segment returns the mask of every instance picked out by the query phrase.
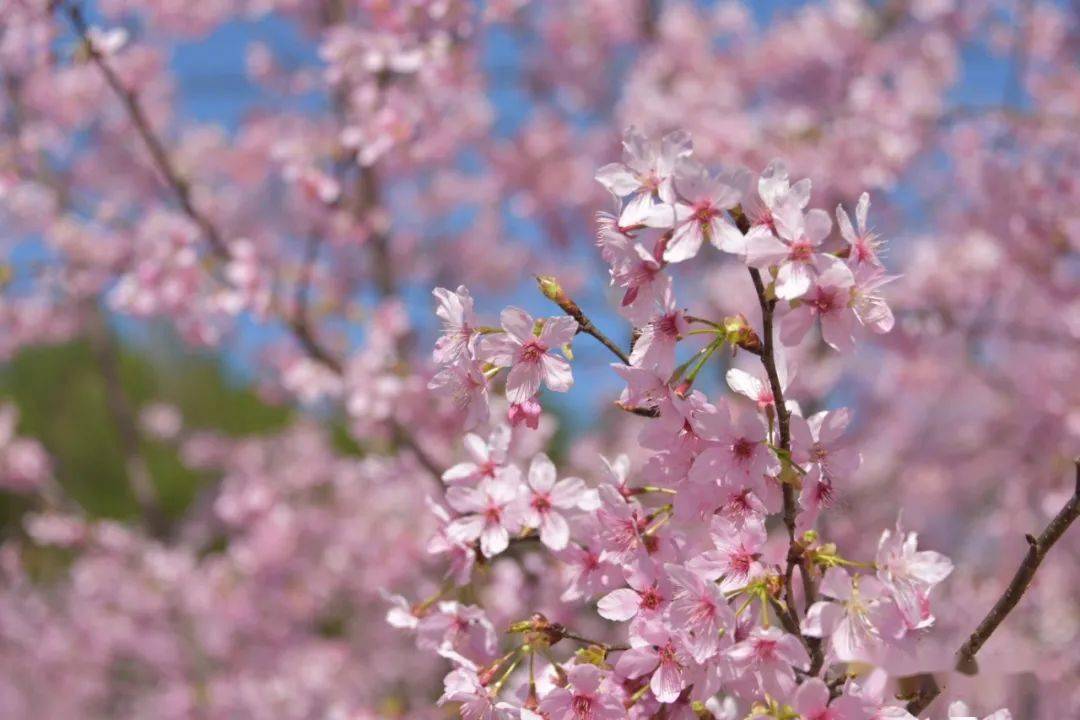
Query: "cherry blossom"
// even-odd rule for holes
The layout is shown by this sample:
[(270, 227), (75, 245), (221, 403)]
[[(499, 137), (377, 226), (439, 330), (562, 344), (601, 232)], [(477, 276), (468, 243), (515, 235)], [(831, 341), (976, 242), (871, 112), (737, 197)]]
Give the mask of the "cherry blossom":
[(683, 159), (676, 169), (674, 188), (679, 200), (676, 204), (656, 206), (652, 212), (653, 225), (673, 226), (674, 231), (665, 248), (663, 256), (667, 262), (682, 262), (696, 256), (703, 242), (708, 239), (722, 249), (735, 253), (739, 248), (733, 248), (726, 242), (731, 233), (726, 228), (730, 223), (724, 212), (733, 207), (741, 197), (739, 187), (743, 184), (742, 175), (739, 171), (727, 171), (717, 174), (711, 174), (706, 167), (691, 159)]
[(792, 300), (805, 294), (811, 287), (814, 275), (823, 273), (831, 267), (843, 264), (838, 260), (822, 254), (816, 250), (828, 236), (832, 227), (830, 217), (818, 208), (805, 213), (794, 199), (786, 202), (775, 210), (774, 221), (777, 234), (758, 232), (747, 236), (745, 251), (747, 263), (753, 267), (777, 266), (775, 286), (776, 297), (786, 300)]
[(784, 633), (778, 627), (766, 628), (754, 628), (746, 639), (741, 640), (725, 651), (737, 673), (744, 673), (751, 677), (761, 691), (777, 697), (788, 696), (795, 685), (796, 676), (793, 668), (806, 668), (811, 661), (802, 645), (795, 637)]
[(567, 672), (570, 685), (566, 688), (555, 688), (541, 702), (538, 709), (546, 717), (556, 720), (612, 720), (625, 717), (626, 712), (621, 703), (612, 695), (599, 692), (601, 684), (608, 681), (600, 669), (592, 664), (574, 665)]
[(434, 359), (438, 364), (447, 364), (466, 357), (471, 353), (470, 344), (474, 338), (477, 322), (474, 310), (474, 301), (466, 287), (461, 286), (455, 291), (450, 291), (444, 288), (436, 288), (433, 292), (439, 304), (436, 313), (442, 322), (442, 336), (435, 342)]
[[(1, 2), (0, 343), (7, 395), (0, 416), (0, 479), (5, 521), (0, 558), (0, 704), (9, 717), (203, 717), (487, 719), (772, 717), (822, 720), (939, 717), (956, 690), (1041, 720), (1070, 717), (1075, 704), (1075, 563), (1068, 563), (1078, 437), (1077, 164), (1077, 19), (1060, 3), (808, 2), (765, 13), (754, 4), (586, 0), (466, 2)], [(273, 424), (245, 430), (176, 391), (170, 376), (190, 352), (224, 363), (237, 390), (275, 408)], [(70, 459), (69, 436), (90, 426), (59, 411), (101, 382), (108, 404), (88, 422), (115, 438), (123, 510), (104, 510), (116, 488), (89, 488), (79, 478), (96, 457)], [(246, 48), (222, 105), (213, 86), (193, 105), (189, 62), (224, 38)], [(48, 358), (86, 351), (79, 373), (38, 386), (21, 373), (51, 372)], [(165, 337), (170, 361), (130, 388), (131, 358), (157, 355)], [(983, 672), (945, 677), (957, 647), (967, 640)], [(532, 273), (557, 274), (559, 293), (529, 294)], [(978, 75), (995, 103), (961, 106)], [(535, 318), (507, 304), (551, 303), (560, 315)], [(971, 72), (989, 53), (1006, 72)], [(927, 548), (894, 520), (899, 507)], [(541, 387), (569, 394), (548, 403)]]
[(624, 573), (628, 588), (615, 589), (598, 601), (598, 613), (607, 620), (624, 621), (636, 618), (644, 620), (658, 616), (665, 610), (671, 598), (671, 592), (665, 579), (648, 559), (638, 562)]
[(881, 262), (878, 256), (881, 246), (881, 241), (876, 234), (868, 229), (867, 219), (870, 203), (869, 193), (864, 192), (859, 198), (856, 208), (856, 226), (852, 225), (851, 219), (841, 204), (836, 207), (836, 218), (842, 236), (849, 246), (849, 259), (856, 267), (865, 264), (881, 268)]
[(952, 562), (940, 553), (927, 550), (917, 551), (917, 533), (906, 533), (898, 519), (895, 530), (884, 530), (879, 543), (875, 561), (878, 579), (883, 583), (895, 601), (908, 625), (912, 627), (923, 627), (934, 621), (929, 611), (929, 593), (932, 588), (946, 579), (953, 570)]
[(698, 663), (714, 656), (720, 650), (721, 632), (730, 633), (734, 630), (735, 615), (727, 604), (720, 588), (713, 584), (708, 576), (676, 565), (666, 565), (666, 570), (671, 580), (674, 594), (670, 607), (670, 618), (677, 627), (685, 628), (685, 640), (687, 648)]
[(690, 561), (689, 566), (710, 581), (717, 581), (721, 591), (729, 592), (741, 589), (764, 573), (764, 567), (759, 560), (767, 535), (763, 524), (757, 520), (749, 520), (738, 526), (724, 518), (717, 516), (712, 519), (709, 533), (715, 547)]
[(511, 476), (485, 479), (475, 488), (456, 486), (448, 489), (446, 499), (451, 508), (463, 515), (452, 522), (448, 529), (448, 536), (457, 541), (470, 542), (479, 540), (481, 552), (487, 557), (492, 557), (502, 552), (509, 545), (510, 531), (517, 531), (517, 519), (512, 506), (521, 493), (520, 475), (516, 473)]
[(752, 488), (760, 486), (764, 474), (778, 472), (778, 466), (775, 456), (771, 454), (765, 445), (767, 427), (757, 415), (741, 414), (733, 419), (727, 405), (722, 405), (713, 412), (703, 414), (698, 419), (701, 429), (701, 436), (710, 441), (706, 448), (695, 460), (690, 472), (690, 479), (695, 482), (707, 483), (711, 482), (738, 488)]
[(687, 683), (686, 669), (691, 661), (680, 643), (660, 626), (646, 623), (630, 638), (631, 648), (621, 655), (615, 669), (619, 675), (632, 679), (646, 675), (650, 675), (649, 686), (657, 700), (663, 703), (670, 703), (675, 701)]
[(658, 309), (658, 314), (643, 328), (630, 356), (632, 366), (653, 369), (660, 375), (670, 374), (674, 369), (676, 344), (689, 330), (689, 324), (683, 312), (676, 307), (674, 298), (669, 289), (664, 295), (663, 303)]
[(824, 411), (817, 413), (806, 419), (798, 415), (792, 415), (790, 421), (792, 440), (792, 459), (799, 463), (813, 463), (819, 467), (822, 475), (830, 484), (836, 480), (847, 480), (857, 469), (861, 461), (858, 451), (842, 438), (850, 422), (850, 412), (845, 408), (833, 411)]
[(506, 467), (508, 450), (510, 441), (510, 429), (505, 426), (497, 426), (486, 441), (471, 432), (464, 437), (464, 444), (470, 460), (459, 463), (447, 469), (442, 475), (442, 480), (448, 484), (465, 484), (474, 485), (484, 478), (494, 478)]
[(631, 126), (624, 132), (623, 143), (625, 163), (613, 163), (600, 168), (596, 174), (596, 179), (612, 193), (619, 197), (632, 196), (622, 211), (619, 222), (622, 227), (648, 223), (657, 205), (664, 203), (670, 204), (674, 199), (671, 183), (677, 162), (692, 152), (692, 141), (685, 131), (671, 132), (658, 141), (647, 138)]
[(829, 640), (831, 650), (837, 660), (844, 662), (862, 661), (873, 662), (878, 656), (883, 646), (882, 632), (877, 624), (881, 619), (883, 588), (875, 578), (863, 575), (852, 577), (841, 568), (832, 567), (827, 570), (821, 584), (821, 592), (835, 601), (819, 601), (807, 611), (804, 634)]
[(854, 720), (867, 717), (865, 708), (859, 698), (847, 694), (843, 694), (831, 700), (829, 690), (824, 682), (816, 678), (812, 678), (799, 687), (794, 696), (794, 707), (801, 717), (807, 720)]
[(555, 552), (566, 548), (570, 535), (568, 522), (560, 511), (595, 508), (594, 495), (586, 490), (584, 483), (580, 478), (567, 478), (557, 481), (557, 472), (555, 466), (547, 456), (542, 453), (535, 456), (531, 461), (526, 480), (528, 491), (520, 497), (517, 511), (524, 526), (539, 529), (541, 542)]
[(854, 284), (854, 278), (850, 270), (841, 263), (833, 263), (811, 281), (805, 293), (782, 319), (780, 338), (785, 345), (793, 346), (801, 342), (816, 318), (820, 320), (822, 336), (826, 343), (839, 352), (847, 352), (854, 348), (854, 341), (852, 337), (855, 315), (851, 307), (851, 295)]
[(573, 383), (569, 362), (549, 352), (569, 344), (577, 331), (578, 325), (570, 316), (549, 317), (543, 321), (539, 333), (533, 332), (536, 324), (531, 315), (517, 308), (509, 308), (503, 311), (500, 320), (505, 333), (487, 336), (482, 341), (479, 352), (481, 359), (498, 367), (510, 367), (510, 372), (507, 381), (507, 399), (512, 403), (525, 403), (538, 392), (542, 383), (555, 392), (566, 392)]

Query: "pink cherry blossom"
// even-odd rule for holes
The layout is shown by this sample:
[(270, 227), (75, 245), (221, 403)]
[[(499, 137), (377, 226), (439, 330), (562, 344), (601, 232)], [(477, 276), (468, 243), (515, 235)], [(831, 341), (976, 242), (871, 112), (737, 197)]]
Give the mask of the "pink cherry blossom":
[(878, 290), (883, 286), (896, 280), (897, 276), (885, 274), (883, 271), (866, 266), (861, 266), (855, 269), (854, 277), (855, 281), (851, 291), (852, 297), (852, 307), (857, 318), (861, 324), (877, 334), (883, 334), (891, 331), (895, 322), (892, 310)]
[[(769, 380), (763, 368), (752, 373), (737, 367), (733, 367), (727, 371), (725, 378), (728, 385), (732, 390), (756, 402), (759, 410), (764, 410), (769, 407), (775, 405), (775, 400)], [(780, 345), (776, 350), (775, 364), (782, 391), (786, 391), (793, 375), (789, 370), (786, 354)]]
[(760, 268), (777, 267), (775, 290), (777, 298), (792, 300), (805, 294), (811, 287), (814, 275), (824, 272), (833, 265), (844, 265), (839, 260), (821, 254), (816, 250), (828, 236), (831, 230), (831, 221), (827, 213), (817, 209), (805, 213), (794, 200), (789, 200), (775, 210), (776, 235), (760, 230), (747, 234), (745, 247), (746, 261), (752, 267)]
[(797, 528), (801, 531), (812, 529), (822, 510), (835, 504), (838, 491), (834, 484), (831, 476), (824, 473), (820, 465), (811, 465), (805, 475), (800, 478), (801, 486), (798, 500), (801, 511), (797, 519)]
[(618, 220), (622, 226), (630, 226), (647, 222), (657, 202), (671, 203), (674, 199), (671, 188), (671, 177), (680, 158), (687, 157), (692, 151), (692, 143), (688, 134), (682, 130), (667, 134), (658, 141), (647, 138), (631, 126), (623, 133), (624, 163), (613, 163), (600, 168), (596, 174), (596, 179), (617, 197), (631, 196)]
[(752, 629), (748, 637), (734, 644), (726, 652), (736, 672), (750, 676), (762, 691), (777, 697), (787, 696), (794, 688), (796, 676), (793, 668), (806, 668), (811, 661), (799, 640), (776, 627), (766, 628)]
[(441, 705), (450, 702), (461, 703), (461, 717), (465, 720), (509, 720), (513, 716), (509, 710), (500, 708), (488, 689), (481, 684), (475, 670), (459, 667), (449, 673), (444, 680), (444, 692), (437, 702)]
[(570, 535), (568, 522), (560, 510), (587, 509), (596, 507), (591, 501), (594, 496), (588, 491), (580, 478), (566, 478), (557, 482), (557, 470), (546, 454), (540, 453), (531, 460), (526, 481), (529, 489), (520, 496), (517, 512), (524, 527), (538, 528), (542, 543), (555, 552), (566, 548)]
[(462, 359), (444, 367), (435, 374), (428, 383), (428, 389), (449, 398), (457, 410), (464, 415), (464, 429), (471, 429), (487, 421), (490, 413), (488, 380), (476, 361), (468, 359)]
[(569, 362), (548, 352), (571, 342), (578, 328), (577, 324), (570, 316), (561, 316), (544, 319), (539, 334), (534, 333), (535, 322), (530, 314), (517, 308), (506, 308), (500, 318), (504, 333), (486, 336), (482, 341), (479, 352), (481, 359), (498, 367), (510, 367), (510, 372), (507, 381), (507, 399), (512, 403), (524, 403), (538, 392), (542, 383), (554, 392), (566, 392), (573, 383)]
[(727, 405), (720, 405), (715, 412), (702, 414), (698, 419), (701, 436), (710, 442), (695, 460), (689, 476), (692, 481), (706, 483), (711, 482), (733, 488), (754, 488), (760, 486), (764, 475), (779, 472), (779, 462), (765, 444), (767, 428), (757, 414), (740, 414), (733, 420)]
[(880, 668), (875, 668), (863, 677), (856, 680), (849, 681), (845, 687), (845, 695), (859, 700), (863, 707), (863, 715), (870, 720), (917, 720), (914, 716), (907, 712), (905, 708), (899, 705), (887, 702), (892, 699), (887, 687), (888, 673)]
[(507, 426), (500, 425), (493, 430), (487, 441), (472, 433), (467, 434), (464, 439), (464, 445), (470, 459), (448, 468), (442, 475), (442, 480), (449, 485), (460, 484), (475, 485), (485, 478), (494, 478), (506, 465), (511, 432)]
[(613, 720), (626, 717), (626, 712), (621, 703), (612, 695), (601, 692), (601, 685), (607, 681), (605, 674), (593, 664), (579, 664), (570, 668), (567, 672), (570, 685), (566, 688), (556, 688), (541, 701), (538, 709), (543, 715), (551, 720)]
[(623, 579), (621, 569), (615, 564), (606, 559), (596, 522), (591, 516), (578, 516), (572, 520), (575, 542), (571, 542), (566, 548), (556, 554), (565, 567), (566, 587), (560, 598), (564, 601), (570, 601), (592, 597), (600, 593), (612, 590)]
[(841, 263), (832, 263), (822, 272), (814, 278), (808, 290), (782, 319), (780, 337), (784, 345), (793, 346), (800, 343), (816, 317), (820, 319), (822, 336), (826, 343), (840, 352), (850, 351), (854, 346), (852, 334), (855, 316), (851, 306), (851, 294), (855, 279), (850, 270)]
[(656, 207), (652, 214), (654, 225), (673, 226), (674, 231), (662, 255), (667, 262), (682, 262), (696, 256), (703, 242), (708, 239), (723, 250), (738, 251), (729, 247), (726, 241), (732, 235), (726, 227), (731, 224), (724, 212), (740, 201), (744, 173), (739, 171), (727, 171), (712, 175), (707, 168), (689, 158), (680, 160), (677, 167), (674, 182), (674, 190), (679, 199), (675, 205)]
[(420, 644), (433, 649), (447, 648), (477, 663), (482, 663), (493, 659), (497, 647), (494, 627), (481, 608), (450, 601), (439, 602), (434, 609), (420, 619), (416, 627)]
[(659, 702), (668, 703), (674, 702), (687, 684), (686, 669), (691, 661), (681, 643), (659, 625), (646, 623), (641, 626), (638, 632), (630, 636), (631, 648), (620, 656), (615, 668), (619, 675), (632, 679), (650, 674), (650, 688), (654, 696)]
[(856, 226), (853, 226), (850, 217), (840, 204), (836, 209), (836, 217), (842, 237), (849, 245), (849, 260), (856, 267), (866, 264), (880, 268), (882, 267), (879, 255), (882, 243), (877, 234), (868, 229), (867, 219), (870, 202), (869, 193), (864, 192), (859, 198), (856, 208)]
[(867, 716), (864, 705), (858, 698), (843, 694), (831, 700), (829, 690), (824, 682), (817, 678), (811, 678), (799, 687), (795, 694), (793, 706), (803, 720), (861, 720)]
[(444, 555), (448, 564), (447, 576), (457, 585), (466, 585), (471, 578), (476, 562), (476, 553), (471, 540), (459, 540), (457, 532), (451, 533), (450, 529), (453, 519), (447, 509), (429, 497), (426, 500), (428, 508), (439, 521), (439, 525), (436, 531), (428, 540), (426, 547), (428, 554)]
[(633, 619), (647, 620), (663, 613), (671, 599), (671, 592), (666, 579), (654, 566), (651, 560), (640, 560), (628, 569), (625, 574), (628, 588), (619, 588), (602, 597), (598, 603), (598, 614), (607, 619), (617, 621), (625, 621)]
[(937, 552), (917, 549), (917, 533), (906, 533), (898, 518), (895, 531), (886, 529), (880, 538), (876, 558), (877, 576), (895, 601), (908, 625), (913, 628), (925, 627), (934, 621), (929, 606), (929, 594), (933, 587), (945, 580), (953, 570), (952, 562), (948, 558)]
[(791, 415), (789, 423), (792, 441), (792, 459), (799, 464), (813, 463), (820, 467), (822, 476), (831, 483), (836, 480), (847, 480), (857, 469), (861, 461), (859, 454), (843, 436), (850, 422), (850, 413), (846, 407), (833, 411), (823, 411), (813, 415), (807, 420), (798, 415)]
[[(757, 181), (754, 189), (748, 188), (744, 195), (743, 210), (752, 226), (761, 226), (775, 232), (776, 228), (775, 213), (785, 206), (801, 209), (805, 209), (810, 199), (811, 181), (807, 178), (791, 183), (787, 166), (782, 159), (773, 159), (763, 171)], [(753, 184), (753, 177), (748, 175), (747, 179)]]
[(455, 292), (442, 288), (436, 288), (433, 293), (438, 302), (436, 313), (442, 322), (442, 334), (435, 344), (434, 359), (436, 363), (447, 364), (463, 358), (471, 353), (471, 343), (477, 328), (477, 322), (474, 310), (474, 301), (466, 287), (460, 286)]
[(714, 548), (691, 560), (687, 565), (711, 581), (718, 581), (719, 587), (724, 593), (739, 590), (764, 574), (764, 568), (759, 559), (766, 540), (766, 529), (760, 521), (749, 520), (741, 525), (736, 525), (727, 519), (717, 516), (710, 523), (710, 535)]
[(447, 534), (456, 541), (466, 542), (480, 541), (480, 548), (485, 557), (492, 557), (504, 551), (509, 543), (510, 532), (518, 529), (517, 519), (511, 505), (519, 498), (522, 489), (519, 473), (504, 474), (499, 477), (483, 480), (476, 488), (455, 485), (447, 490), (446, 499), (449, 506), (462, 515), (450, 524)]
[(631, 365), (654, 370), (660, 375), (670, 375), (675, 366), (676, 343), (691, 329), (682, 310), (677, 308), (672, 294), (669, 289), (664, 295), (663, 303), (657, 310), (657, 314), (643, 327), (630, 356)]
[(832, 653), (840, 662), (874, 662), (885, 645), (878, 624), (882, 611), (881, 601), (883, 588), (875, 578), (867, 576), (850, 577), (842, 568), (832, 567), (826, 571), (820, 587), (820, 593), (835, 600), (817, 602), (807, 612), (803, 629), (805, 635), (827, 639)]
[(632, 560), (645, 550), (645, 540), (642, 534), (647, 526), (644, 514), (636, 502), (630, 501), (609, 485), (598, 487), (600, 506), (595, 513), (600, 527), (600, 536), (604, 546), (605, 555), (613, 561), (619, 563), (625, 563)]
[(721, 632), (732, 633), (735, 623), (734, 613), (728, 605), (721, 591), (709, 577), (680, 566), (668, 564), (665, 569), (670, 579), (674, 593), (669, 612), (670, 617), (675, 626), (683, 628), (686, 647), (697, 662), (702, 662), (714, 656), (720, 650)]
[(632, 234), (620, 228), (613, 216), (601, 213), (597, 216), (598, 242), (605, 260), (608, 264), (612, 285), (624, 289), (619, 310), (632, 322), (646, 322), (655, 311), (655, 307), (667, 295), (671, 285), (671, 278), (663, 272), (662, 245), (656, 244), (651, 249)]
[(522, 424), (531, 429), (538, 429), (542, 411), (542, 407), (537, 399), (534, 397), (526, 400), (520, 403), (512, 403), (508, 409), (507, 419), (511, 426), (516, 427)]

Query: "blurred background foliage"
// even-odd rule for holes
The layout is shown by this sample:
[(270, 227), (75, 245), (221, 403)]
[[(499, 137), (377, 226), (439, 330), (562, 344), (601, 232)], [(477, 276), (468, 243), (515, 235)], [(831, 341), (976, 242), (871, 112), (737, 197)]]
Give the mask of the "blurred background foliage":
[[(108, 387), (97, 356), (88, 340), (78, 340), (64, 344), (29, 348), (0, 367), (0, 400), (12, 400), (20, 410), (19, 433), (39, 439), (51, 456), (57, 478), (68, 494), (93, 516), (132, 520), (138, 516), (138, 506), (127, 483), (122, 437), (108, 404)], [(214, 431), (233, 436), (270, 432), (287, 426), (293, 409), (264, 403), (250, 387), (244, 387), (215, 357), (182, 352), (174, 341), (167, 344), (171, 351), (150, 355), (137, 346), (121, 342), (117, 356), (119, 380), (134, 415), (151, 402), (169, 402), (181, 412), (186, 428)], [(174, 519), (181, 515), (208, 479), (181, 464), (176, 447), (140, 434), (139, 443), (166, 515)], [(31, 507), (27, 499), (0, 491), (0, 521), (3, 535), (19, 532), (19, 517)]]
[[(11, 401), (19, 408), (18, 434), (39, 439), (49, 454), (58, 483), (90, 516), (135, 521), (141, 514), (127, 478), (122, 436), (108, 401), (108, 386), (97, 354), (88, 338), (65, 343), (30, 347), (0, 366), (0, 402)], [(192, 353), (163, 330), (150, 342), (131, 342), (115, 336), (119, 381), (137, 422), (140, 410), (152, 403), (163, 402), (177, 407), (183, 419), (185, 431), (210, 431), (233, 437), (272, 433), (286, 428), (295, 418), (296, 408), (264, 401), (246, 378), (219, 356)], [(162, 509), (170, 521), (178, 520), (212, 478), (186, 467), (181, 461), (176, 443), (159, 441), (139, 431), (139, 447), (153, 480)], [(32, 497), (0, 491), (0, 537), (23, 533), (21, 517), (34, 507)], [(569, 421), (575, 414), (571, 404), (557, 400), (547, 409), (559, 422), (548, 452), (557, 461), (564, 459), (570, 442)], [(327, 418), (331, 440), (337, 452), (359, 456), (364, 454), (341, 418)]]

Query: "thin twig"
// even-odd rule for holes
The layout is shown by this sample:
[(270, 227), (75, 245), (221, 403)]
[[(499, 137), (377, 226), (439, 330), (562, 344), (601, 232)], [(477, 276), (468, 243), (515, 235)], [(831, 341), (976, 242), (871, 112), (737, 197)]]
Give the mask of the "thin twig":
[(627, 645), (612, 645), (587, 638), (570, 631), (562, 628), (559, 633), (564, 638), (574, 640), (585, 644), (603, 648), (607, 652), (617, 652), (626, 651), (631, 648)]
[[(970, 673), (976, 670), (975, 656), (995, 631), (1017, 605), (1031, 584), (1036, 572), (1048, 552), (1080, 515), (1080, 459), (1075, 464), (1075, 487), (1073, 495), (1037, 538), (1029, 534), (1025, 536), (1028, 544), (1028, 551), (1012, 579), (998, 600), (956, 653), (956, 669), (961, 672)], [(936, 683), (931, 683), (929, 687), (908, 703), (907, 709), (910, 714), (917, 715), (929, 706), (942, 690)]]
[(596, 327), (574, 300), (567, 296), (556, 280), (549, 276), (537, 276), (537, 281), (543, 294), (557, 305), (578, 323), (578, 333), (585, 333), (594, 337), (609, 350), (625, 365), (630, 365), (630, 358), (621, 348)]

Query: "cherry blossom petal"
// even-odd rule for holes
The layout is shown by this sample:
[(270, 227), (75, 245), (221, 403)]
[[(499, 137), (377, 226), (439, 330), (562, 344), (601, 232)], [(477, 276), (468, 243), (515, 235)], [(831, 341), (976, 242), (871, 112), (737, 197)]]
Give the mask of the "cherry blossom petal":
[(524, 342), (534, 338), (534, 320), (531, 315), (519, 308), (513, 307), (507, 307), (500, 313), (500, 323), (505, 331), (518, 340)]
[[(549, 389), (555, 392), (566, 392), (572, 387), (573, 383), (572, 371), (569, 363), (563, 358), (549, 354), (541, 356), (541, 361), (544, 383)], [(536, 386), (539, 387), (539, 379)]]
[(598, 613), (606, 619), (614, 621), (625, 621), (635, 616), (640, 608), (640, 597), (638, 593), (628, 588), (621, 588), (611, 592), (598, 601)]
[(540, 534), (541, 542), (550, 549), (554, 551), (562, 550), (567, 546), (570, 536), (569, 527), (564, 517), (558, 512), (550, 511), (542, 514), (540, 526)]
[(533, 397), (539, 391), (544, 373), (540, 363), (533, 362), (515, 363), (511, 368), (506, 382), (506, 396), (508, 401), (513, 404), (523, 403)]

